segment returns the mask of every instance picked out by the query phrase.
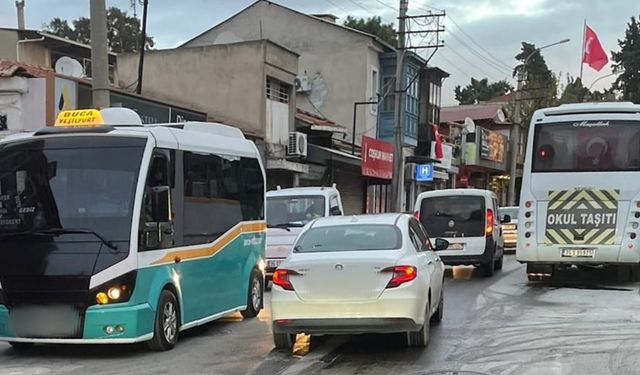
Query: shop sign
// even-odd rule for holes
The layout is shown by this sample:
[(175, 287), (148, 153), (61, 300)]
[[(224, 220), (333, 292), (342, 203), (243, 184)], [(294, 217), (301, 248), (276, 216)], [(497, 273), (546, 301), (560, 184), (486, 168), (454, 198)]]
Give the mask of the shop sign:
[(393, 145), (370, 137), (362, 136), (362, 175), (382, 179), (391, 180), (393, 176)]
[(419, 182), (426, 182), (433, 181), (434, 175), (434, 173), (433, 164), (417, 164), (415, 170), (415, 180)]
[(501, 133), (481, 128), (481, 142), (480, 157), (483, 159), (499, 163), (502, 163), (504, 160), (505, 148), (505, 137)]

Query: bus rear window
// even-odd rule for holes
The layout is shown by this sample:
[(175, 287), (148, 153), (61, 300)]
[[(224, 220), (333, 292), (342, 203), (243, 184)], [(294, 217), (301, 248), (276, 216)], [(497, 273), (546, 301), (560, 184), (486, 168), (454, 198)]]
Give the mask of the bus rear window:
[(570, 122), (536, 125), (534, 136), (532, 172), (583, 172), (606, 171), (635, 171), (640, 170), (640, 122), (589, 120), (591, 121)]

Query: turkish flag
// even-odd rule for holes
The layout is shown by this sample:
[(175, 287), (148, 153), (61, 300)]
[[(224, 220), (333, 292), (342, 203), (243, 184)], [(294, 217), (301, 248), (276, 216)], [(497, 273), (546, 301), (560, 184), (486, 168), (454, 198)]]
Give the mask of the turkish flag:
[(436, 159), (442, 159), (443, 157), (442, 140), (439, 131), (438, 125), (434, 124), (432, 124), (433, 134), (434, 134), (435, 146), (435, 155)]
[(608, 57), (597, 36), (591, 28), (585, 25), (582, 62), (585, 63), (597, 71), (600, 71), (608, 62)]

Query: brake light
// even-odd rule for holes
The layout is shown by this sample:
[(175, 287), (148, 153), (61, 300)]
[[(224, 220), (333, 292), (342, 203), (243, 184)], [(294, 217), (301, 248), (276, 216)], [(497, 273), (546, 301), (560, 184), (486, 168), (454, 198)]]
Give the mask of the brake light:
[(419, 211), (415, 211), (413, 214), (413, 217), (417, 220), (421, 219), (420, 218), (420, 214)]
[(491, 236), (493, 232), (494, 215), (492, 210), (487, 208), (486, 213), (486, 223), (485, 232), (487, 236)]
[(393, 274), (391, 279), (387, 284), (386, 288), (393, 288), (397, 287), (402, 284), (414, 280), (417, 276), (417, 268), (413, 266), (403, 265), (398, 265), (400, 266), (389, 267), (382, 270), (381, 272), (392, 272)]
[(295, 271), (286, 269), (276, 269), (272, 277), (272, 281), (274, 285), (277, 285), (283, 288), (283, 289), (292, 291), (294, 290), (293, 286), (290, 281), (290, 275), (299, 275), (299, 273)]

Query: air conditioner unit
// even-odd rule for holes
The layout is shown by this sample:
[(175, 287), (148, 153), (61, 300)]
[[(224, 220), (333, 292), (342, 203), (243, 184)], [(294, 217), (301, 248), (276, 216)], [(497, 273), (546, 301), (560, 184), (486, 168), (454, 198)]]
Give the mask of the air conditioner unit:
[(287, 150), (287, 157), (304, 158), (307, 156), (307, 135), (303, 133), (297, 132), (289, 132), (289, 138)]
[(307, 75), (299, 75), (294, 80), (296, 92), (307, 92), (311, 91), (311, 83)]

